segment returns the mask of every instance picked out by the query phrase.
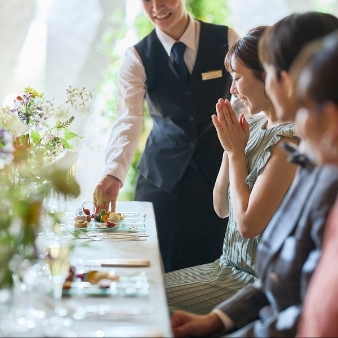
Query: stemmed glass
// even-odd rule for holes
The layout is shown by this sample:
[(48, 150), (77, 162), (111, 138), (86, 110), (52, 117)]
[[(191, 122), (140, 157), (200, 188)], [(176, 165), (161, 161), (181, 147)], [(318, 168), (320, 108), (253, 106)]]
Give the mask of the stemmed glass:
[(45, 197), (44, 202), (45, 218), (44, 223), (45, 229), (45, 233), (47, 236), (51, 233), (59, 233), (64, 230), (64, 228), (67, 222), (67, 213), (68, 209), (67, 200), (67, 196), (61, 193), (56, 191), (51, 187), (49, 194)]
[(32, 303), (32, 298), (33, 286), (38, 276), (40, 268), (38, 261), (31, 259), (23, 259), (18, 255), (13, 257), (10, 263), (10, 266), (13, 273), (13, 277), (15, 284), (15, 300), (13, 312), (12, 311), (13, 329), (17, 332), (27, 332), (35, 328), (38, 321), (45, 317), (45, 312), (34, 307)]
[(70, 266), (69, 259), (69, 255), (71, 250), (69, 238), (63, 234), (55, 235), (50, 235), (45, 239), (46, 259), (50, 271), (52, 286), (54, 301), (54, 312), (51, 316), (47, 317), (44, 323), (44, 326), (52, 330), (57, 334), (63, 329), (72, 325), (72, 319), (63, 316), (65, 313), (61, 304), (63, 284), (68, 276)]

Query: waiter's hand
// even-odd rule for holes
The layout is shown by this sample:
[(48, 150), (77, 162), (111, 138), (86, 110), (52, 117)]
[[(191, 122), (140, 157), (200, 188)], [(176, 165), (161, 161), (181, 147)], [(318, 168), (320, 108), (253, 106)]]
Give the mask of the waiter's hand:
[[(116, 207), (116, 202), (120, 189), (122, 185), (120, 181), (116, 178), (107, 174), (103, 179), (99, 182), (94, 191), (93, 198), (93, 202), (96, 208), (96, 213), (99, 213), (103, 209), (107, 210), (114, 212)], [(111, 204), (111, 208), (109, 209), (109, 204)]]

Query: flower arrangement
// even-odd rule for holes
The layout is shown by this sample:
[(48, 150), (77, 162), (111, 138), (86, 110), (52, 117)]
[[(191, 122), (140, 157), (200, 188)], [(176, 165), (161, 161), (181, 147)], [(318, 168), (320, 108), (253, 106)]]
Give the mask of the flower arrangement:
[(78, 196), (80, 191), (79, 186), (74, 176), (68, 174), (72, 164), (60, 166), (57, 157), (66, 150), (72, 151), (73, 147), (71, 140), (82, 137), (68, 129), (75, 117), (69, 117), (69, 111), (83, 107), (92, 95), (84, 89), (80, 90), (69, 87), (67, 91), (67, 100), (62, 105), (55, 107), (53, 102), (45, 100), (43, 95), (30, 88), (25, 88), (23, 95), (15, 98), (12, 106), (3, 106), (0, 110), (0, 246), (0, 289), (12, 286), (13, 280), (9, 262), (15, 255), (19, 255), (23, 259), (37, 256), (37, 249), (35, 243), (36, 234), (40, 227), (44, 199), (52, 189), (57, 192), (66, 195)]
[(0, 115), (0, 125), (6, 128), (13, 135), (14, 141), (14, 146), (16, 150), (14, 160), (17, 162), (29, 160), (31, 166), (34, 167), (49, 163), (53, 160), (65, 150), (72, 150), (73, 146), (69, 141), (75, 138), (81, 138), (80, 136), (72, 132), (69, 128), (74, 119), (74, 115), (69, 117), (70, 110), (76, 110), (85, 105), (88, 100), (92, 97), (90, 92), (86, 91), (84, 87), (81, 91), (80, 89), (68, 87), (67, 92), (67, 100), (57, 108), (52, 101), (46, 100), (42, 94), (31, 88), (26, 87), (22, 96), (17, 96), (12, 106), (5, 106), (1, 108)]

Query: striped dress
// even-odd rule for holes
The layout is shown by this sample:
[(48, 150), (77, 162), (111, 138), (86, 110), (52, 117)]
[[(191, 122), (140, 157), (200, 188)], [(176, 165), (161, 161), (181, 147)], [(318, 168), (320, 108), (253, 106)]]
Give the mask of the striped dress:
[[(240, 289), (256, 280), (255, 271), (255, 264), (256, 250), (261, 234), (253, 238), (245, 239), (241, 236), (237, 228), (230, 197), (229, 198), (229, 221), (225, 235), (223, 247), (223, 252), (220, 258), (212, 263), (187, 268), (171, 272), (164, 274), (164, 280), (169, 308), (172, 311), (179, 309), (188, 311), (199, 314), (206, 314), (222, 301), (230, 297)], [(250, 128), (250, 136), (245, 150), (249, 175), (245, 179), (251, 191), (258, 176), (268, 161), (271, 155), (272, 147), (278, 143), (282, 137), (286, 137), (298, 139), (295, 135), (293, 124), (285, 124), (276, 126), (270, 129), (264, 129), (267, 119), (265, 115), (255, 115), (247, 118)]]

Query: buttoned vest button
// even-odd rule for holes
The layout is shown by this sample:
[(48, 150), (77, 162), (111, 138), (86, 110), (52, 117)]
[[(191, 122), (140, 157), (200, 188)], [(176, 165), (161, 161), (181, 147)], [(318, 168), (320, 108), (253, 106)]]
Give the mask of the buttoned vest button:
[(184, 93), (188, 96), (189, 96), (193, 93), (189, 90), (188, 90)]
[(193, 120), (194, 122), (194, 117), (193, 116), (189, 116), (188, 119), (188, 121), (192, 122)]
[(195, 146), (194, 142), (189, 142), (189, 147), (193, 148)]

